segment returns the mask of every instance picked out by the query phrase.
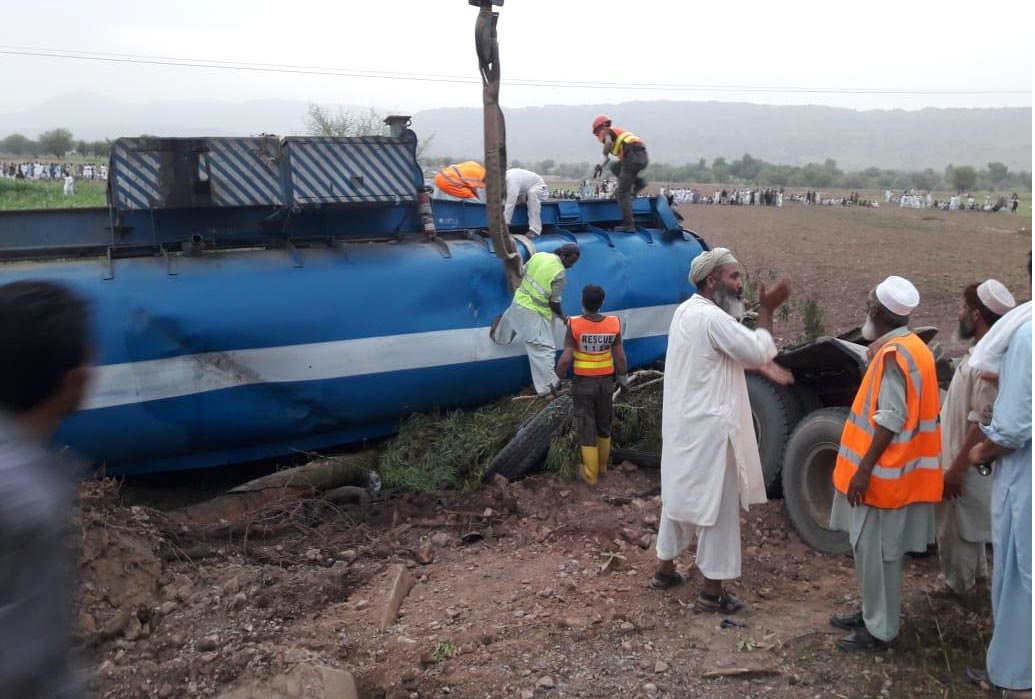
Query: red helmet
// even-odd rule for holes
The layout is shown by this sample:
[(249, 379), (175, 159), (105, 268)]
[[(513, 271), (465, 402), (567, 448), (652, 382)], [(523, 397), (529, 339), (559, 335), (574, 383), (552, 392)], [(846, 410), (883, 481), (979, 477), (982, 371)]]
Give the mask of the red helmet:
[(595, 136), (601, 128), (607, 127), (611, 127), (611, 119), (606, 115), (599, 115), (594, 120), (592, 126), (592, 132)]

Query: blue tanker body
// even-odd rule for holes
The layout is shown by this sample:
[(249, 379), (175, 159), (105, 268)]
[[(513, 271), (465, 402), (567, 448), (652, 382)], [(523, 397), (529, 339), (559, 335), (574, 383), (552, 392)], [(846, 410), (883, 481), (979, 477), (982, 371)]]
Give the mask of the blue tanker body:
[[(391, 219), (394, 231), (372, 230), (365, 242), (349, 210), (293, 211), (298, 227), (281, 248), (264, 247), (241, 232), (260, 230), (272, 211), (255, 207), (213, 210), (224, 232), (223, 247), (192, 251), (190, 241), (218, 238), (208, 217), (177, 228), (135, 211), (112, 211), (133, 241), (109, 248), (104, 258), (87, 256), (94, 241), (78, 241), (85, 259), (41, 261), (40, 256), (69, 256), (69, 232), (46, 236), (48, 225), (69, 223), (69, 212), (0, 220), (0, 249), (16, 260), (0, 268), (0, 283), (23, 279), (45, 279), (67, 284), (90, 302), (97, 345), (95, 382), (83, 410), (66, 421), (57, 438), (114, 473), (137, 473), (220, 466), (342, 445), (392, 433), (403, 417), (415, 411), (477, 405), (522, 389), (531, 382), (522, 344), (498, 346), (489, 339), (488, 326), (510, 303), (510, 292), (491, 243), (484, 233), (484, 206), (435, 201), (436, 237), (416, 234), (420, 221), (412, 202), (390, 202), (363, 209), (362, 220)], [(605, 227), (618, 213), (614, 201), (548, 204), (543, 215), (548, 233), (535, 241), (535, 249), (549, 251), (573, 239), (583, 250), (578, 264), (570, 270), (564, 312), (579, 313), (579, 288), (593, 282), (607, 289), (606, 310), (622, 317), (631, 367), (645, 366), (664, 357), (669, 320), (676, 305), (693, 293), (687, 278), (688, 263), (704, 248), (699, 238), (677, 227), (663, 202), (637, 200), (637, 211), (665, 228), (641, 228), (637, 234), (612, 234)], [(41, 238), (61, 241), (45, 254), (17, 252), (31, 247), (33, 220)], [(147, 240), (160, 241), (149, 254), (124, 254)], [(83, 212), (82, 225), (100, 226), (98, 212)], [(320, 237), (318, 245), (299, 231)], [(190, 221), (182, 208), (174, 216)]]

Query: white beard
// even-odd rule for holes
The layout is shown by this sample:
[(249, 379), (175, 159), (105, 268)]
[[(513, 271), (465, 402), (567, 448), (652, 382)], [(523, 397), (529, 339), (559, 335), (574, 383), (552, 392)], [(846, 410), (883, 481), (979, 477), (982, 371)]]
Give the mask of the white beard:
[(721, 286), (716, 290), (715, 297), (715, 302), (718, 307), (739, 321), (744, 317), (744, 304), (742, 300)]
[(868, 314), (861, 329), (862, 338), (868, 341), (874, 341), (878, 337), (876, 328), (871, 317)]

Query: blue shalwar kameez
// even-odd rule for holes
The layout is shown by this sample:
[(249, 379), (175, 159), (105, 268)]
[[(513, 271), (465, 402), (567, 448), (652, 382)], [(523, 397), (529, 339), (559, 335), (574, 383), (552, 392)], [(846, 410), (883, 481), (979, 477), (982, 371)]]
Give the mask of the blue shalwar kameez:
[(1032, 324), (1029, 320), (1016, 330), (1000, 368), (998, 397), (994, 406), (991, 425), (982, 428), (988, 439), (996, 445), (1013, 450), (996, 461), (993, 467), (992, 513), (993, 571), (991, 592), (994, 621), (994, 629), (986, 659), (989, 678), (996, 686), (1009, 689), (1029, 689), (1032, 685), (1032, 447), (1031, 416)]

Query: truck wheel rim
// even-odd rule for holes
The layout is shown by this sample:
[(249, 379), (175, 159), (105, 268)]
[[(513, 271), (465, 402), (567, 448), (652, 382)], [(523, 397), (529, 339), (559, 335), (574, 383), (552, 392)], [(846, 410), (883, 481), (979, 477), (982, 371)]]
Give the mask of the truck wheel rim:
[(830, 514), (834, 495), (832, 476), (836, 462), (838, 445), (830, 442), (824, 442), (813, 445), (806, 457), (802, 487), (805, 500), (811, 517), (817, 524), (825, 529), (829, 529)]

